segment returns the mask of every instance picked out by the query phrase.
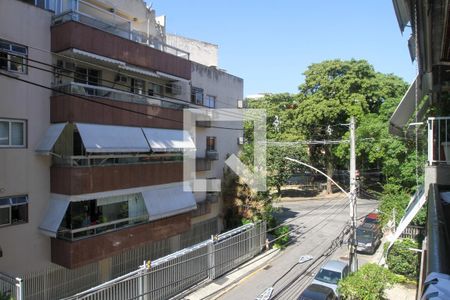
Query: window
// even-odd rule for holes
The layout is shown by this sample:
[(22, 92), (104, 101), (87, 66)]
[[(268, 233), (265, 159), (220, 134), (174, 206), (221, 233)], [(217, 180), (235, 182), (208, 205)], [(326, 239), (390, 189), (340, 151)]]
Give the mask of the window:
[(14, 196), (16, 197), (0, 198), (0, 226), (19, 224), (28, 222), (28, 196)]
[(145, 86), (145, 81), (143, 80), (132, 78), (131, 81), (131, 87), (130, 91), (133, 93), (142, 94), (144, 94)]
[(209, 151), (215, 151), (216, 149), (216, 137), (207, 137), (206, 140), (206, 150)]
[(216, 102), (216, 98), (215, 96), (207, 95), (206, 94), (204, 101), (204, 106), (211, 108), (215, 108)]
[(27, 72), (27, 60), (28, 52), (27, 47), (19, 45), (9, 42), (2, 40), (0, 40), (0, 69), (8, 71), (26, 74)]
[(26, 147), (26, 121), (20, 120), (14, 120), (0, 119), (0, 148), (15, 147)]
[(191, 102), (199, 105), (203, 105), (203, 89), (195, 87), (192, 87), (191, 90)]
[(76, 83), (80, 83), (85, 84), (97, 86), (101, 84), (100, 83), (101, 74), (100, 70), (84, 68), (85, 67), (76, 67), (75, 72), (74, 80)]

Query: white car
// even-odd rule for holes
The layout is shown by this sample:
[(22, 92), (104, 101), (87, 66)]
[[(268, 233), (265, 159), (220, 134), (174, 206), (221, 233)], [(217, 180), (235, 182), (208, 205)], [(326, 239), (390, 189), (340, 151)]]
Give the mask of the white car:
[(349, 268), (346, 262), (334, 260), (329, 260), (326, 264), (322, 266), (312, 282), (312, 284), (322, 285), (333, 289), (334, 292), (338, 297), (337, 288), (338, 281), (346, 277), (349, 272)]

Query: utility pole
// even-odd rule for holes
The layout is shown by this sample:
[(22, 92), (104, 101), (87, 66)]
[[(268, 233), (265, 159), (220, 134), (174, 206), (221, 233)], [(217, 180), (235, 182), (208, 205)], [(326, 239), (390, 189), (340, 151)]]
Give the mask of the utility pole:
[(349, 261), (351, 273), (357, 271), (358, 265), (356, 250), (357, 245), (356, 236), (356, 226), (357, 222), (356, 217), (356, 164), (355, 133), (355, 120), (353, 115), (350, 120), (350, 208), (351, 230)]

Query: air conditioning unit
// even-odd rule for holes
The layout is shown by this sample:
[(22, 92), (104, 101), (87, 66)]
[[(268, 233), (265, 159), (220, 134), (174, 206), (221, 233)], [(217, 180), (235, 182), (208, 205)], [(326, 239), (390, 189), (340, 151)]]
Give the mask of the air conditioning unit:
[(170, 83), (165, 86), (165, 93), (168, 93), (174, 95), (180, 95), (182, 92), (182, 87), (179, 85), (174, 83)]
[(121, 74), (117, 74), (115, 78), (115, 82), (127, 83), (128, 79), (128, 77), (126, 76)]
[(239, 137), (238, 137), (237, 141), (238, 145), (243, 145), (245, 142), (245, 140), (243, 136)]
[(240, 108), (244, 108), (244, 104), (243, 100), (238, 100), (237, 103), (237, 107)]

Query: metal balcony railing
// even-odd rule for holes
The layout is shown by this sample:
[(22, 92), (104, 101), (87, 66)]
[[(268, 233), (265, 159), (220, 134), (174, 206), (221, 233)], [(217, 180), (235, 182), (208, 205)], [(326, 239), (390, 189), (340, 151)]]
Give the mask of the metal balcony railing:
[(106, 166), (119, 165), (142, 164), (156, 163), (173, 162), (182, 161), (182, 155), (172, 154), (160, 154), (156, 155), (140, 154), (136, 154), (130, 155), (125, 154), (121, 155), (116, 154), (114, 155), (104, 155), (82, 156), (53, 156), (53, 162), (57, 165), (61, 166), (80, 167), (87, 167)]
[(142, 215), (144, 216), (133, 217), (116, 220), (88, 226), (76, 229), (60, 228), (57, 234), (58, 238), (72, 241), (106, 233), (107, 232), (115, 231), (121, 229), (143, 223), (148, 222), (148, 215)]
[(450, 117), (432, 117), (428, 119), (428, 165), (450, 164)]
[(155, 98), (148, 96), (131, 93), (115, 89), (91, 85), (79, 83), (72, 82), (70, 83), (56, 86), (55, 88), (60, 91), (65, 93), (78, 95), (85, 96), (90, 96), (104, 98), (119, 101), (143, 104), (152, 105), (168, 108), (178, 109), (182, 109), (189, 106), (186, 104), (176, 103)]
[(205, 157), (210, 160), (218, 160), (219, 158), (219, 153), (215, 150), (206, 150), (205, 153)]
[[(107, 11), (84, 1), (79, 1), (78, 11), (70, 10), (54, 16), (52, 21), (53, 25), (60, 24), (70, 21), (75, 21), (110, 33), (148, 46), (184, 59), (189, 59), (189, 52), (177, 48), (164, 43), (154, 37), (142, 32), (132, 29), (132, 22), (112, 12)], [(96, 16), (82, 12), (83, 10), (92, 12)]]

